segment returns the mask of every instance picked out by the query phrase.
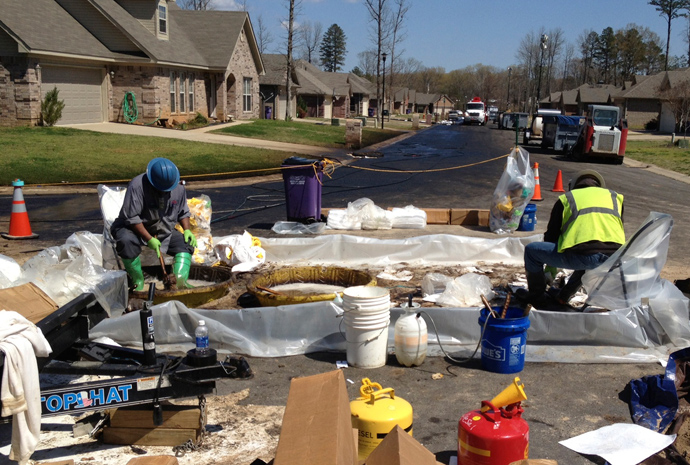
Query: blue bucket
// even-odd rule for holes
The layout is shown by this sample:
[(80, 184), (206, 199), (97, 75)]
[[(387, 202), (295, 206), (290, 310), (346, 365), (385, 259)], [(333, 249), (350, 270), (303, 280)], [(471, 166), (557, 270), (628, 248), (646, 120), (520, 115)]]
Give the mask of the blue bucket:
[(536, 215), (537, 208), (535, 204), (529, 203), (526, 207), (520, 220), (519, 225), (517, 229), (519, 231), (534, 231), (537, 224), (537, 220)]
[[(526, 339), (527, 330), (530, 326), (529, 317), (523, 316), (525, 310), (515, 307), (508, 307), (505, 319), (490, 317), (481, 342), (481, 361), (483, 369), (497, 373), (517, 373), (523, 370), (525, 361)], [(487, 309), (483, 308), (478, 321), (482, 329), (489, 313)], [(502, 307), (493, 307), (495, 312), (500, 315)]]

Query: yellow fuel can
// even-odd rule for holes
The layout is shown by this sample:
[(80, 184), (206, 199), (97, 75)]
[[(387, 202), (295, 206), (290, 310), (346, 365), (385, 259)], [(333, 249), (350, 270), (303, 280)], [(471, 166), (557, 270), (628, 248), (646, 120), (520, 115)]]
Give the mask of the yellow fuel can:
[(413, 436), (413, 409), (409, 402), (395, 395), (393, 388), (384, 388), (378, 383), (373, 383), (367, 378), (363, 378), (360, 390), (360, 397), (350, 403), (353, 428), (358, 429), (358, 438), (359, 460), (365, 460), (370, 454), (394, 427), (397, 425)]

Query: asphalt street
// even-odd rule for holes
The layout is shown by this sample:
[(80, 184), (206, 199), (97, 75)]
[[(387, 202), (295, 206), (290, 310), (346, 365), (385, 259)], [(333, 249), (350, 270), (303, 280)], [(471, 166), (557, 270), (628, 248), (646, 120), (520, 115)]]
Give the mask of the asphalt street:
[[(505, 160), (485, 161), (507, 154), (514, 142), (514, 134), (491, 127), (436, 126), (378, 151), (375, 157), (352, 160), (324, 179), (322, 197), (323, 207), (343, 208), (350, 202), (365, 196), (384, 208), (406, 206), (450, 208), (488, 208)], [(631, 423), (624, 387), (631, 379), (664, 372), (660, 365), (528, 363), (519, 375), (526, 387), (525, 418), (530, 426), (530, 458), (554, 459), (561, 464), (604, 463), (600, 459), (582, 456), (558, 444), (561, 440), (617, 422)], [(439, 357), (428, 358), (419, 368), (400, 367), (392, 356), (385, 367), (369, 370), (350, 368), (345, 370), (350, 398), (357, 398), (360, 380), (365, 376), (395, 390), (396, 394), (410, 402), (414, 409), (414, 435), (445, 464), (457, 451), (458, 421), (464, 413), (479, 408), (481, 400), (490, 400), (512, 381), (513, 376), (482, 371), (478, 359), (460, 367)], [(652, 210), (673, 214), (675, 221), (668, 261), (683, 267), (690, 259), (688, 251), (690, 185), (656, 173), (644, 167), (571, 162), (549, 153), (543, 153), (537, 145), (528, 147), (532, 162), (538, 162), (543, 201), (538, 204), (539, 229), (543, 229), (551, 207), (559, 194), (551, 191), (558, 170), (562, 170), (564, 183), (580, 169), (595, 168), (603, 174), (609, 187), (625, 194), (625, 220), (628, 238)], [(277, 220), (285, 220), (284, 195), (280, 175), (233, 183), (189, 183), (189, 196), (204, 194), (212, 199), (214, 214), (213, 235), (218, 236), (248, 231), (257, 236), (272, 236), (270, 228)], [(41, 234), (41, 240), (61, 244), (71, 233), (81, 230), (102, 232), (102, 222), (95, 190), (93, 194), (25, 195), (33, 230)], [(246, 381), (231, 381), (228, 387), (234, 390), (249, 388), (250, 393), (244, 404), (285, 405), (291, 378), (333, 370), (345, 354), (312, 354), (278, 359), (248, 359), (256, 377)], [(0, 198), (0, 229), (6, 229), (11, 207), (11, 195)], [(406, 170), (445, 170), (411, 174)], [(367, 167), (386, 171), (362, 171), (356, 167)], [(432, 380), (433, 373), (443, 373), (442, 379)]]

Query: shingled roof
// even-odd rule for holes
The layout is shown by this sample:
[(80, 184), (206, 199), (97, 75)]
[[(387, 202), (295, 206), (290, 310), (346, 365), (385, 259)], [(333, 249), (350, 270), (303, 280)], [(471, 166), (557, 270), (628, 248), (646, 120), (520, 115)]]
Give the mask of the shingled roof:
[(664, 72), (649, 76), (645, 78), (635, 80), (633, 84), (628, 91), (618, 96), (618, 98), (633, 99), (659, 99), (659, 89), (664, 77)]
[[(170, 31), (168, 40), (160, 40), (137, 19), (114, 0), (2, 0), (0, 11), (0, 27), (20, 45), (20, 51), (27, 53), (59, 53), (81, 57), (105, 59), (111, 61), (146, 61), (156, 63), (176, 64), (209, 69), (226, 70), (243, 30), (250, 44), (259, 75), (264, 71), (247, 12), (182, 10), (173, 2), (169, 2), (168, 15)], [(117, 38), (108, 41), (103, 33), (104, 27)], [(117, 50), (123, 44), (132, 44), (124, 50)], [(223, 30), (222, 34), (214, 33)]]
[(577, 88), (579, 102), (588, 103), (607, 103), (612, 95), (617, 93), (620, 88), (609, 84), (601, 84), (595, 85), (585, 84)]

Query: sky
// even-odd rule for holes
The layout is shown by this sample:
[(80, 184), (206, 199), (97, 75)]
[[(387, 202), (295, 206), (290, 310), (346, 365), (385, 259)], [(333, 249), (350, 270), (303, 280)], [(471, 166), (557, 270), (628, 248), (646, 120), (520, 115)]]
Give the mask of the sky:
[[(580, 0), (573, 2), (553, 0), (408, 0), (409, 9), (405, 22), (406, 38), (399, 47), (404, 50), (402, 58), (414, 57), (427, 67), (443, 67), (446, 72), (477, 64), (489, 65), (504, 69), (517, 63), (516, 53), (521, 40), (530, 33), (538, 34), (542, 29), (562, 28), (566, 42), (576, 45), (578, 37), (583, 31), (591, 29), (600, 34), (607, 26), (616, 30), (632, 23), (647, 27), (656, 32), (665, 45), (667, 23), (647, 0)], [(313, 23), (321, 22), (324, 32), (333, 24), (338, 24), (345, 32), (347, 53), (343, 71), (350, 71), (359, 64), (358, 53), (373, 48), (372, 27), (367, 9), (362, 0), (302, 0), (296, 19), (297, 23), (307, 20)], [(253, 25), (260, 15), (265, 25), (273, 29), (274, 42), (268, 52), (285, 53), (286, 34), (281, 25), (287, 18), (288, 0), (245, 0)], [(688, 48), (683, 39), (687, 29), (687, 19), (679, 18), (672, 22), (670, 55), (685, 55)], [(216, 9), (237, 9), (235, 0), (214, 0)]]

